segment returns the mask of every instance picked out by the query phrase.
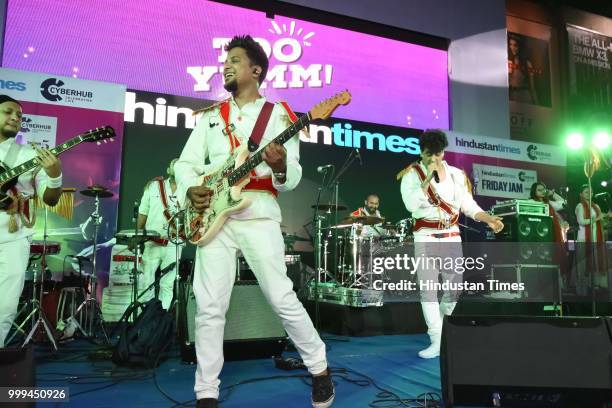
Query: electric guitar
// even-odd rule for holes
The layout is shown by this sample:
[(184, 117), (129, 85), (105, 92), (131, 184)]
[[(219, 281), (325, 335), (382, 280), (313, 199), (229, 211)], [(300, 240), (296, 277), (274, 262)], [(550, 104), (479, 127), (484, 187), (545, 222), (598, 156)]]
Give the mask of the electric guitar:
[[(183, 226), (185, 235), (192, 244), (204, 246), (215, 236), (229, 216), (246, 208), (251, 204), (251, 199), (241, 197), (241, 190), (249, 181), (250, 172), (263, 161), (262, 155), (265, 147), (249, 157), (248, 144), (244, 142), (228, 159), (220, 169), (205, 176), (202, 185), (212, 190), (210, 205), (204, 212), (198, 212), (188, 200), (183, 217)], [(299, 118), (268, 144), (274, 143), (283, 144), (289, 140), (314, 119), (327, 119), (338, 106), (348, 104), (352, 98), (348, 91), (344, 91), (320, 103), (308, 112)]]
[[(0, 161), (0, 210), (5, 210), (10, 207), (14, 199), (9, 190), (15, 186), (19, 176), (30, 171), (39, 166), (39, 159), (35, 157), (10, 169)], [(83, 142), (97, 142), (99, 145), (101, 140), (105, 143), (108, 138), (111, 142), (115, 134), (114, 128), (106, 126), (90, 130), (71, 139), (51, 149), (50, 152), (57, 156), (67, 150)]]

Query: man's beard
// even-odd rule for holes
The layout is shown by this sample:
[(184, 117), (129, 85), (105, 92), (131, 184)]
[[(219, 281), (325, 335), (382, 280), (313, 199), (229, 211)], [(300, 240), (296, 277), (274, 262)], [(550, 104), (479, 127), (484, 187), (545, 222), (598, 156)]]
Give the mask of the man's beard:
[(229, 92), (232, 93), (233, 93), (237, 90), (238, 86), (236, 79), (233, 79), (228, 82), (224, 83), (224, 89)]

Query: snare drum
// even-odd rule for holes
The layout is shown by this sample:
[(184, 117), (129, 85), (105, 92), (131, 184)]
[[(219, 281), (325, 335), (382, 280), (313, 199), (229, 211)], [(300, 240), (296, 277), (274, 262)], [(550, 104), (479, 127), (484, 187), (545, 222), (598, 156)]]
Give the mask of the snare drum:
[(61, 249), (61, 245), (59, 242), (49, 241), (46, 242), (46, 248), (43, 241), (36, 240), (31, 242), (30, 247), (30, 255), (42, 255), (45, 248), (45, 254), (50, 255), (59, 253)]

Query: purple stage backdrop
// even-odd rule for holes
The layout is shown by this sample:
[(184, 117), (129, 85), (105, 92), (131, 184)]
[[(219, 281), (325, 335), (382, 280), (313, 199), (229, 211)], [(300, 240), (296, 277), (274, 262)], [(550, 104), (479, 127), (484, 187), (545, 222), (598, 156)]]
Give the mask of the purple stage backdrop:
[(307, 111), (316, 103), (342, 89), (349, 89), (354, 97), (351, 104), (337, 113), (339, 117), (367, 122), (420, 129), (449, 127), (447, 66), (447, 52), (422, 46), (276, 15), (273, 19), (266, 18), (264, 13), (203, 0), (187, 0), (179, 2), (164, 0), (75, 0), (68, 2), (45, 0), (11, 0), (8, 5), (4, 49), (3, 66), (26, 70), (125, 84), (134, 89), (215, 100), (225, 97), (221, 79), (222, 63), (226, 57), (222, 47), (232, 35), (247, 33), (258, 39), (270, 56), (270, 69), (262, 92), (272, 100), (288, 100), (296, 111)]

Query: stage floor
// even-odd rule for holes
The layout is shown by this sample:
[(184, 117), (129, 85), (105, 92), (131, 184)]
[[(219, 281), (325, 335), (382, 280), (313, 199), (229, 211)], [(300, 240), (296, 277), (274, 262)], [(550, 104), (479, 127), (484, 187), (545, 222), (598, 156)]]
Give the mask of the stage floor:
[[(125, 407), (152, 407), (195, 406), (193, 389), (195, 366), (181, 363), (176, 347), (171, 356), (155, 370), (135, 370), (118, 367), (108, 360), (93, 361), (88, 358), (89, 354), (99, 348), (88, 342), (78, 340), (61, 346), (59, 353), (46, 352), (46, 345), (37, 345), (37, 385), (53, 387), (68, 386), (70, 394), (70, 403), (44, 404), (48, 406)], [(378, 395), (381, 391), (378, 387), (392, 392), (403, 398), (415, 398), (424, 393), (432, 392), (440, 395), (439, 358), (424, 360), (417, 357), (417, 351), (427, 346), (428, 338), (425, 334), (364, 337), (338, 337), (324, 336), (328, 351), (329, 364), (333, 371), (336, 385), (336, 398), (333, 407), (367, 407), (371, 403), (382, 398)], [(226, 362), (221, 377), (223, 408), (260, 407), (310, 407), (310, 386), (305, 382), (309, 378), (292, 378), (291, 376), (308, 374), (303, 370), (285, 371), (275, 368), (272, 359)], [(296, 357), (297, 353), (285, 352), (283, 357)], [(247, 382), (234, 387), (230, 386), (241, 382)], [(257, 381), (269, 377), (276, 378)]]

